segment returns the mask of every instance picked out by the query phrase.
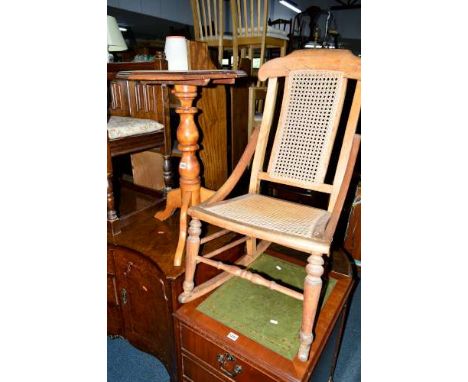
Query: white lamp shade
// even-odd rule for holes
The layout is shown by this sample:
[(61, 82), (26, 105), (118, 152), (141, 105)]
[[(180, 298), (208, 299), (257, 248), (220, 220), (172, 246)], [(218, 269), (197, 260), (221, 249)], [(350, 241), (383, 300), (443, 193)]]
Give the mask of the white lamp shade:
[(128, 49), (124, 39), (120, 30), (119, 29), (117, 22), (115, 18), (111, 16), (107, 16), (107, 43), (109, 52), (118, 51), (123, 51)]
[(180, 70), (184, 71), (188, 70), (188, 61), (187, 42), (184, 36), (167, 36), (165, 44), (165, 55), (168, 62), (168, 70)]

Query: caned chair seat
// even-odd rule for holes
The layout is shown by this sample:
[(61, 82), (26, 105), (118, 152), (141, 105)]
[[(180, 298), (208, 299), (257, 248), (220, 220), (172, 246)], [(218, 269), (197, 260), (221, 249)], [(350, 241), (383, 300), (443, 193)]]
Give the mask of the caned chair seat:
[[(241, 224), (257, 231), (259, 238), (262, 238), (262, 230), (269, 235), (273, 231), (279, 234), (307, 239), (313, 241), (321, 239), (330, 216), (328, 211), (279, 199), (258, 194), (247, 194), (231, 199), (222, 201), (205, 206), (201, 205), (190, 208), (189, 215), (205, 221), (209, 221), (210, 217)], [(221, 225), (217, 223), (218, 226), (222, 226), (222, 221), (219, 221)]]
[(149, 119), (144, 119), (129, 117), (111, 116), (107, 124), (108, 135), (110, 140), (131, 136), (144, 134), (157, 131), (164, 129), (164, 125), (156, 121)]

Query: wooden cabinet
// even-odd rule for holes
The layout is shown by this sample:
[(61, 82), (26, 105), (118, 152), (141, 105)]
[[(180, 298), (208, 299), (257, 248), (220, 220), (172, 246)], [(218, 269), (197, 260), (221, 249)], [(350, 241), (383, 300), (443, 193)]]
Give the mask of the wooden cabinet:
[[(135, 346), (144, 351), (155, 355), (166, 367), (170, 375), (175, 375), (177, 362), (175, 350), (172, 314), (174, 300), (181, 290), (182, 278), (168, 279), (157, 265), (140, 253), (124, 247), (109, 245), (108, 254), (108, 334), (123, 336)], [(111, 265), (115, 268), (109, 271)]]
[[(353, 282), (350, 277), (334, 272), (330, 276), (338, 280), (319, 316), (315, 330), (315, 338), (308, 361), (304, 363), (295, 358), (291, 361), (200, 312), (196, 308), (207, 296), (195, 300), (180, 307), (175, 314), (181, 366), (180, 380), (195, 382), (226, 381), (262, 381), (266, 382), (275, 381), (304, 382), (309, 381), (312, 376), (312, 382), (328, 382), (333, 372), (345, 317), (346, 305)], [(240, 336), (234, 341), (228, 338), (228, 334), (232, 331)]]
[[(163, 222), (153, 218), (157, 206), (137, 213), (131, 217), (131, 224), (122, 227), (122, 233), (116, 236), (108, 235), (107, 262), (107, 309), (108, 335), (119, 335), (125, 338), (133, 345), (143, 351), (152, 354), (164, 364), (173, 382), (178, 381), (178, 360), (173, 313), (180, 305), (176, 299), (181, 292), (184, 275), (184, 266), (173, 267), (173, 259), (177, 243), (179, 222), (178, 215), (173, 216)], [(201, 283), (221, 272), (213, 268), (202, 265), (197, 271), (196, 282)], [(220, 260), (232, 262), (239, 258), (243, 250), (243, 246), (238, 246), (218, 256)], [(228, 235), (206, 244), (205, 250), (210, 251), (234, 238)]]
[(107, 257), (107, 315), (108, 319), (107, 323), (108, 327), (108, 333), (111, 334), (119, 334), (119, 335), (123, 333), (123, 323), (122, 316), (120, 308), (120, 302), (118, 294), (119, 293), (117, 285), (114, 262), (114, 258), (111, 251)]

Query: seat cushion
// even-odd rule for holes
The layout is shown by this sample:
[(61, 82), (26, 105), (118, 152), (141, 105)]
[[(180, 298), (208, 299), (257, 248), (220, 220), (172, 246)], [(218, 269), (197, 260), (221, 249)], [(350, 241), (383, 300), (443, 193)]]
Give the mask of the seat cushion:
[(268, 26), (267, 31), (267, 36), (272, 37), (278, 38), (280, 39), (289, 40), (288, 36), (288, 32), (283, 30)]
[(129, 117), (111, 116), (107, 124), (108, 135), (111, 140), (135, 135), (139, 135), (156, 131), (164, 129), (164, 125), (156, 121), (149, 119), (142, 119)]
[(330, 216), (328, 211), (315, 208), (258, 194), (248, 194), (235, 198), (215, 203), (211, 205), (193, 207), (200, 212), (205, 211), (236, 222), (247, 224), (253, 227), (301, 237), (311, 239), (318, 237), (322, 235)]
[[(218, 41), (219, 37), (219, 35), (214, 35), (216, 36), (205, 36), (201, 38), (201, 41), (211, 41), (215, 40)], [(223, 36), (223, 40), (231, 40), (233, 39), (232, 34), (224, 34)]]
[[(288, 32), (280, 29), (269, 26), (268, 25), (266, 36), (271, 37), (277, 38), (285, 40), (289, 40), (288, 33)], [(240, 34), (242, 34), (238, 37), (250, 37), (251, 29), (252, 28), (247, 28), (247, 36), (244, 36), (245, 32), (245, 28), (239, 28)], [(262, 27), (258, 29), (254, 27), (254, 36), (252, 37), (261, 37), (261, 35), (263, 31), (263, 27)]]

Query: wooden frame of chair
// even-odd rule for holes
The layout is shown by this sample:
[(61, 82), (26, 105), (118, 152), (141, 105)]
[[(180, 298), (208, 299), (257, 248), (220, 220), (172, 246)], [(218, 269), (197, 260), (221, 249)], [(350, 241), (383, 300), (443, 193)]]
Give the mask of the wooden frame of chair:
[(164, 159), (163, 172), (165, 191), (169, 191), (172, 187), (173, 177), (170, 160), (172, 148), (171, 146), (169, 96), (168, 88), (164, 85), (149, 84), (142, 82), (116, 80), (111, 77), (109, 85), (110, 108), (110, 115), (123, 116), (130, 116), (135, 118), (152, 119), (164, 125), (164, 130), (114, 139), (107, 138), (107, 211), (108, 229), (113, 235), (120, 234), (120, 224), (114, 201), (112, 182), (113, 173), (112, 164), (112, 158), (125, 154), (136, 153), (151, 149), (160, 149)]
[(232, 39), (225, 38), (224, 33), (224, 0), (190, 0), (191, 4), (194, 23), (195, 40), (206, 42), (209, 47), (218, 47), (218, 62), (220, 67), (222, 67), (222, 63), (223, 53), (225, 48), (231, 48), (232, 50), (233, 43)]
[(255, 120), (255, 116), (258, 109), (263, 111), (264, 103), (266, 96), (267, 88), (263, 86), (249, 86), (248, 121), (248, 136), (250, 136), (255, 128), (260, 123)]
[(230, 0), (232, 24), (233, 42), (233, 68), (237, 70), (239, 58), (239, 48), (241, 51), (241, 58), (245, 57), (248, 49), (248, 57), (253, 61), (253, 51), (254, 47), (260, 47), (260, 65), (264, 64), (266, 48), (271, 48), (276, 47), (280, 48), (280, 55), (284, 56), (286, 52), (288, 40), (278, 38), (269, 36), (267, 32), (268, 26), (269, 0)]
[[(259, 79), (263, 81), (269, 79), (263, 119), (260, 128), (255, 128), (244, 153), (235, 169), (224, 185), (210, 198), (203, 203), (189, 209), (188, 214), (192, 217), (187, 243), (185, 280), (183, 286), (184, 291), (178, 298), (182, 304), (206, 294), (234, 276), (240, 277), (297, 299), (303, 301), (303, 310), (298, 357), (300, 361), (307, 361), (313, 337), (312, 332), (322, 285), (321, 277), (324, 271), (322, 256), (330, 254), (330, 247), (348, 190), (360, 145), (360, 136), (355, 134), (360, 114), (360, 58), (345, 50), (303, 50), (294, 52), (287, 56), (269, 61), (260, 68)], [(322, 144), (321, 156), (315, 181), (301, 181), (279, 177), (274, 171), (274, 161), (278, 156), (279, 144), (289, 106), (294, 99), (288, 86), (295, 77), (305, 74), (337, 76), (339, 85), (333, 90), (336, 97), (334, 110), (329, 120), (329, 141)], [(243, 197), (259, 193), (261, 181), (266, 180), (327, 193), (330, 195), (328, 209), (310, 237), (303, 237), (245, 223), (215, 214), (207, 208), (229, 202), (225, 199), (232, 190), (249, 164), (253, 156), (249, 194)], [(309, 254), (306, 269), (307, 275), (304, 282), (304, 292), (301, 293), (277, 284), (245, 269), (250, 264), (269, 246), (271, 241)], [(229, 247), (228, 245), (203, 256), (199, 255), (199, 246), (230, 231), (234, 231), (245, 236), (235, 242), (236, 245), (246, 241), (246, 254), (237, 261), (234, 266), (210, 259)], [(355, 80), (356, 84), (342, 142), (337, 165), (332, 184), (325, 184), (324, 180), (338, 124), (341, 117), (344, 98), (348, 80)], [(265, 157), (270, 131), (272, 125), (278, 87), (278, 77), (286, 77), (286, 81), (280, 117), (267, 172), (263, 171)], [(212, 279), (195, 287), (194, 282), (194, 274), (198, 263), (203, 263), (225, 271)], [(201, 221), (224, 228), (217, 233), (200, 240)]]

